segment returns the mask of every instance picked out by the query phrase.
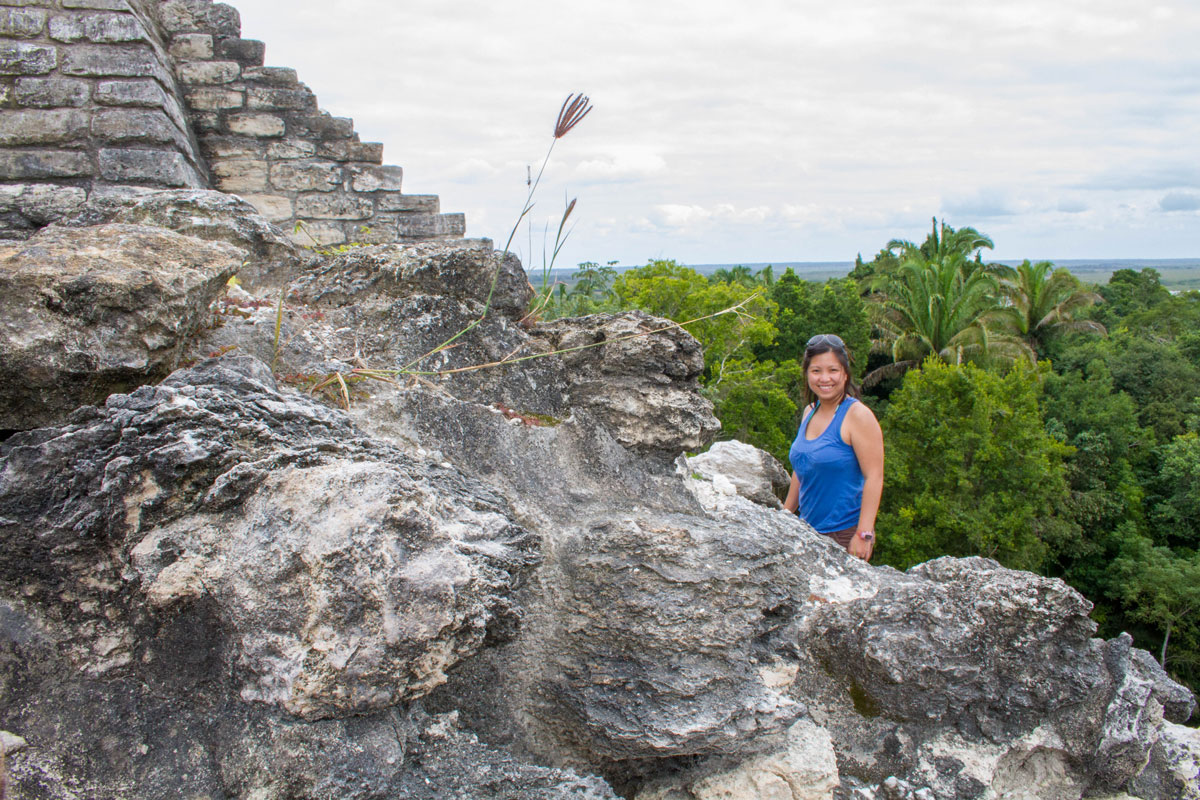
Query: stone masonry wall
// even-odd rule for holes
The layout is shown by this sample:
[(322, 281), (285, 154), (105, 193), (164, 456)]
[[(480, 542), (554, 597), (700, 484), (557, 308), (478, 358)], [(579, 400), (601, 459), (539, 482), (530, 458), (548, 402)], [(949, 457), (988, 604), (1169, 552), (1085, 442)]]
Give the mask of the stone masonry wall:
[(209, 183), (189, 122), (182, 95), (169, 68), (164, 45), (145, 6), (117, 0), (0, 0), (0, 237), (20, 237), (81, 207), (92, 193), (111, 186), (202, 187)]
[(329, 116), (292, 69), (264, 66), (264, 43), (242, 39), (237, 9), (211, 0), (0, 0), (0, 237), (22, 237), (114, 187), (207, 187), (241, 195), (302, 245), (461, 237), (466, 229), (463, 214), (440, 214), (438, 196), (401, 193), (402, 168), (382, 165), (382, 144), (361, 142), (350, 119)]

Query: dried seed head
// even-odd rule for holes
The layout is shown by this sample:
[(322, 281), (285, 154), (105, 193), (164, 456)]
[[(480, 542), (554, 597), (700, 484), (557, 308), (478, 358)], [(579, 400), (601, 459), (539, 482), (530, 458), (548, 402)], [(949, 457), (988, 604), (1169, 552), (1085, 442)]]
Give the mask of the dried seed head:
[(590, 99), (581, 93), (570, 95), (564, 102), (557, 119), (554, 131), (554, 139), (562, 138), (584, 118), (591, 111)]

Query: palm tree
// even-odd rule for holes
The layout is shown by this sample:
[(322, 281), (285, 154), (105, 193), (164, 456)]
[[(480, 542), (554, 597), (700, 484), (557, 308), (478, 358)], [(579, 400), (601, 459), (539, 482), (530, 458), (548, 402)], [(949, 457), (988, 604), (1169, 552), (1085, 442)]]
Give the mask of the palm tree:
[(710, 283), (722, 283), (736, 284), (753, 288), (756, 284), (756, 278), (754, 273), (747, 267), (743, 265), (739, 265), (728, 269), (722, 268), (714, 271), (709, 279)]
[(1105, 334), (1105, 327), (1096, 321), (1074, 319), (1077, 313), (1103, 299), (1099, 295), (1086, 289), (1077, 278), (1065, 269), (1055, 269), (1052, 262), (1043, 261), (1032, 264), (1028, 259), (1016, 268), (997, 265), (996, 271), (1000, 281), (1000, 292), (1011, 304), (1010, 320), (1015, 333), (1040, 355), (1044, 355), (1046, 342), (1055, 333), (1067, 331), (1088, 331)]
[(984, 248), (991, 249), (995, 246), (991, 238), (968, 226), (957, 230), (945, 224), (944, 219), (940, 225), (940, 236), (938, 219), (933, 217), (931, 232), (919, 247), (910, 241), (894, 239), (889, 241), (884, 250), (895, 252), (899, 251), (898, 256), (903, 260), (917, 252), (930, 261), (939, 260), (953, 253), (958, 253), (968, 257), (974, 257), (975, 262), (981, 262), (979, 251)]
[(889, 345), (894, 363), (873, 371), (863, 378), (866, 387), (918, 365), (923, 358), (933, 355), (949, 363), (962, 363), (966, 360), (990, 355), (1011, 358), (1031, 353), (1027, 347), (996, 324), (1004, 315), (999, 282), (991, 267), (983, 263), (978, 253), (981, 247), (992, 247), (990, 239), (971, 228), (956, 231), (942, 223), (940, 236), (935, 218), (933, 231), (920, 248), (909, 242), (891, 242), (900, 250), (900, 265), (891, 272), (881, 275), (872, 298), (876, 325), (884, 333), (884, 342)]

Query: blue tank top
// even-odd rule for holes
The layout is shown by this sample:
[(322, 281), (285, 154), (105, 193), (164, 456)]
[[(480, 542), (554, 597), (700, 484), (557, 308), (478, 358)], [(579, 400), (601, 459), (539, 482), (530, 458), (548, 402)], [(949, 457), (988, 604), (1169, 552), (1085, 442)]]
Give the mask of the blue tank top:
[(841, 428), (847, 411), (856, 400), (848, 396), (838, 407), (833, 419), (821, 435), (811, 441), (805, 439), (805, 431), (815, 411), (810, 412), (804, 419), (789, 452), (789, 459), (799, 480), (798, 515), (820, 533), (831, 533), (857, 526), (861, 509), (864, 477), (853, 449), (841, 439)]

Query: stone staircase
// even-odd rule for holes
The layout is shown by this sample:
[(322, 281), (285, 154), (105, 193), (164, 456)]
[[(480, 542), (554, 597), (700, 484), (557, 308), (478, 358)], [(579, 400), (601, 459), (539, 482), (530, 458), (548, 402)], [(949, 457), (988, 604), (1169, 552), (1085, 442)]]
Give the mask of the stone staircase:
[(0, 236), (20, 236), (83, 205), (96, 192), (115, 186), (213, 188), (240, 195), (304, 245), (462, 237), (466, 228), (463, 214), (440, 214), (438, 196), (403, 194), (401, 167), (382, 165), (382, 144), (361, 142), (351, 119), (329, 116), (293, 69), (264, 66), (265, 44), (241, 38), (240, 18), (235, 8), (208, 0), (27, 0), (0, 8)]

